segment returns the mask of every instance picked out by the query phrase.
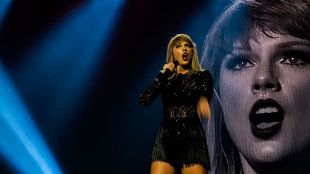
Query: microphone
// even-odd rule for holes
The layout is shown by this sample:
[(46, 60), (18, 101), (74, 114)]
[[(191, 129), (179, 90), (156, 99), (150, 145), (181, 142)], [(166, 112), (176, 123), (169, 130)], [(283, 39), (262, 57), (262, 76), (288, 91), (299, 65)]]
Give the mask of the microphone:
[(173, 63), (175, 65), (175, 69), (178, 65), (180, 63), (175, 59), (174, 58)]
[[(171, 70), (167, 68), (164, 73), (164, 74), (169, 76), (172, 75), (172, 71)], [(174, 59), (172, 63), (176, 66), (174, 68), (175, 70), (178, 65), (180, 63), (178, 61)]]

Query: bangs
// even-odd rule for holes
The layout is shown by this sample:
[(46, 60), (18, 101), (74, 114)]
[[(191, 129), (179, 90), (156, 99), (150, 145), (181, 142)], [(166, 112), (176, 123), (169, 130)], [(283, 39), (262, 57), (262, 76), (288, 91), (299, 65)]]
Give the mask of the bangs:
[(257, 28), (263, 32), (268, 36), (268, 32), (271, 32), (284, 35), (290, 35), (296, 37), (305, 39), (310, 40), (309, 34), (310, 28), (310, 5), (308, 1), (302, 0), (283, 0), (273, 1), (261, 0), (260, 3), (250, 1), (248, 2), (249, 14), (251, 21), (254, 21)]
[[(231, 52), (235, 41), (239, 41), (247, 47), (249, 38), (255, 39), (257, 31), (263, 32), (266, 36), (271, 37), (269, 33), (273, 33), (285, 35), (289, 35), (300, 38), (310, 40), (310, 6), (309, 2), (304, 2), (301, 0), (261, 0), (257, 1), (251, 0), (240, 1), (236, 2), (227, 8), (225, 12), (219, 17), (217, 21), (210, 30), (206, 39), (203, 57), (202, 65), (212, 69), (219, 69), (225, 54)], [(211, 59), (208, 64), (206, 59)], [(213, 75), (217, 75), (215, 71)], [(209, 67), (214, 66), (216, 67)]]
[(189, 43), (191, 47), (195, 46), (193, 45), (193, 41), (189, 38), (184, 36), (179, 36), (175, 38), (172, 43), (173, 46), (177, 45), (179, 42), (184, 41)]

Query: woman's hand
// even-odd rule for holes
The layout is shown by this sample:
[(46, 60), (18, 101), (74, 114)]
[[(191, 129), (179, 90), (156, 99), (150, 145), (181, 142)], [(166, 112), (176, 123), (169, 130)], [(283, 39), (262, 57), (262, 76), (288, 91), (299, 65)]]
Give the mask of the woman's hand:
[(203, 96), (199, 98), (197, 105), (197, 112), (200, 118), (206, 118), (210, 119), (211, 117), (211, 112), (210, 108), (209, 103), (206, 97)]
[(168, 69), (170, 72), (174, 72), (175, 68), (175, 64), (171, 62), (172, 63), (168, 63), (164, 65), (162, 70), (160, 71), (163, 73), (165, 73)]

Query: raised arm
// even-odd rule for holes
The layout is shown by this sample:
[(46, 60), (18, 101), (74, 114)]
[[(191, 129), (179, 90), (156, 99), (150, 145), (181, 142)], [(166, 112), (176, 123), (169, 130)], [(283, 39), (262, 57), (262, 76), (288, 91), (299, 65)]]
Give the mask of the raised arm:
[(162, 88), (167, 81), (169, 76), (173, 73), (175, 69), (175, 65), (172, 63), (169, 63), (165, 64), (160, 72), (156, 77), (148, 88), (139, 96), (138, 101), (139, 105), (143, 106), (147, 106), (151, 104), (160, 93), (162, 89)]
[(144, 92), (139, 95), (138, 101), (139, 105), (143, 106), (147, 106), (151, 104), (156, 98), (160, 93), (164, 84), (165, 84), (169, 76), (169, 72), (167, 71), (164, 73), (160, 72), (155, 78), (151, 84)]

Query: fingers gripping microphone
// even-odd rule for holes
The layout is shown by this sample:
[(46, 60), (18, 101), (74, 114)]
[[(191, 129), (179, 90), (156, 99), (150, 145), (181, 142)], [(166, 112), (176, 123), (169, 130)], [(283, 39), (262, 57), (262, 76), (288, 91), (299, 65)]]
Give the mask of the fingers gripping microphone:
[(175, 59), (174, 58), (173, 63), (175, 65), (175, 69), (178, 65), (180, 63)]
[[(168, 76), (172, 75), (172, 71), (168, 68), (166, 69), (164, 74), (168, 75)], [(172, 63), (176, 66), (174, 68), (175, 70), (178, 65), (179, 64), (177, 60), (174, 59)]]

